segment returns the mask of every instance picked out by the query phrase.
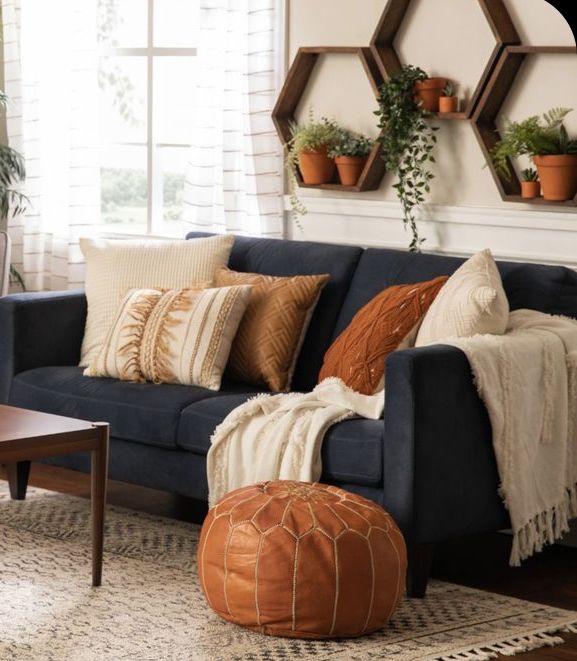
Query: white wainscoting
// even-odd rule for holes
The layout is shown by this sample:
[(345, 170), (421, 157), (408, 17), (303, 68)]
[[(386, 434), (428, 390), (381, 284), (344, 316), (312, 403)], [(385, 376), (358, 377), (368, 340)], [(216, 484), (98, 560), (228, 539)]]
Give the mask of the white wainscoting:
[[(565, 265), (577, 270), (577, 210), (550, 211), (546, 206), (542, 211), (533, 207), (528, 210), (516, 205), (510, 209), (496, 208), (433, 206), (423, 208), (419, 222), (420, 233), (427, 238), (422, 250), (429, 252), (466, 256), (488, 247), (498, 259)], [(368, 246), (406, 249), (410, 240), (402, 225), (400, 207), (397, 202), (312, 197), (302, 198), (309, 212), (299, 220), (302, 230), (294, 222), (287, 197), (285, 200), (287, 236), (293, 239)]]

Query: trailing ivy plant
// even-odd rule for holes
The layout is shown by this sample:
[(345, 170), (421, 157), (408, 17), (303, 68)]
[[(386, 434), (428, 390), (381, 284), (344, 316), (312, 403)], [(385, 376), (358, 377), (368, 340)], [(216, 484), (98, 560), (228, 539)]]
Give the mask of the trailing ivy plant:
[(428, 78), (427, 74), (420, 68), (408, 64), (379, 88), (379, 108), (375, 113), (379, 118), (378, 126), (381, 132), (379, 139), (382, 146), (382, 155), (388, 171), (397, 175), (397, 181), (393, 186), (401, 203), (405, 228), (411, 231), (410, 251), (420, 251), (424, 239), (419, 236), (415, 215), (416, 209), (425, 201), (425, 197), (430, 191), (430, 183), (434, 176), (430, 169), (430, 164), (435, 162), (434, 149), (437, 139), (435, 133), (439, 127), (432, 126), (428, 120), (432, 114), (425, 110), (415, 97), (414, 87), (416, 82)]

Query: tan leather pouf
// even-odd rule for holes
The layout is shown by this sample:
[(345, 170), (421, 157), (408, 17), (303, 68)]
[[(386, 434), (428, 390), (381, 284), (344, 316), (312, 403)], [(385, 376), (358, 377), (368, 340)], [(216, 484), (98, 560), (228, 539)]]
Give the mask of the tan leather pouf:
[(392, 518), (374, 502), (332, 486), (288, 481), (273, 481), (239, 489), (228, 494), (209, 512), (202, 529), (198, 554), (199, 577), (210, 607), (224, 619), (271, 635), (307, 638), (352, 637), (363, 635), (382, 628), (394, 612), (403, 593), (407, 561), (405, 544), (401, 533)]

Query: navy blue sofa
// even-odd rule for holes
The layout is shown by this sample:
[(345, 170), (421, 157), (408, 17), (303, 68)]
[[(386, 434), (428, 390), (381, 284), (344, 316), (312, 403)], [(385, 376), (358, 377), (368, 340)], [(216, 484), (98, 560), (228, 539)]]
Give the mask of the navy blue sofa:
[[(360, 494), (379, 503), (392, 514), (406, 536), (410, 562), (408, 590), (414, 597), (424, 593), (434, 544), (452, 537), (505, 528), (510, 521), (497, 493), (498, 480), (487, 413), (474, 388), (467, 359), (460, 350), (443, 344), (394, 352), (386, 362), (385, 420), (351, 419), (332, 427), (322, 447), (323, 481)], [(95, 421), (104, 420), (111, 424), (110, 477), (202, 500), (207, 498), (205, 459), (213, 429), (230, 411), (260, 389), (226, 380), (220, 392), (185, 386), (123, 383), (115, 380), (84, 377), (78, 363), (86, 312), (86, 300), (82, 291), (11, 295), (0, 300), (0, 403)], [(451, 257), (325, 244), (237, 237), (228, 265), (234, 270), (284, 276), (288, 275), (330, 273), (331, 278), (318, 303), (297, 364), (293, 390), (307, 390), (314, 387), (326, 348), (365, 303), (387, 286), (421, 281), (453, 272), (464, 260)], [(563, 267), (500, 262), (499, 266), (512, 309), (529, 308), (577, 317), (577, 273)], [(56, 458), (51, 463), (83, 471), (89, 470), (89, 457), (80, 455)], [(195, 232), (188, 239), (208, 235)]]

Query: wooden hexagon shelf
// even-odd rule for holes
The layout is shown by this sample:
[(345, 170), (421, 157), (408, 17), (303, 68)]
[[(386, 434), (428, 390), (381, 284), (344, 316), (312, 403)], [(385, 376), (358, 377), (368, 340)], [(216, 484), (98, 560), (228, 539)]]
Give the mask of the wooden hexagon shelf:
[[(481, 7), (496, 40), (496, 44), (478, 83), (465, 108), (462, 112), (452, 113), (435, 113), (437, 119), (462, 120), (470, 118), (485, 86), (505, 45), (512, 45), (519, 44), (521, 40), (514, 24), (502, 0), (477, 0)], [(386, 79), (396, 73), (403, 67), (394, 46), (394, 42), (412, 0), (389, 0), (380, 19), (379, 23), (371, 40), (371, 47), (382, 76)]]
[(531, 55), (546, 54), (569, 54), (575, 56), (577, 52), (577, 48), (560, 46), (510, 46), (505, 48), (481, 97), (473, 116), (473, 128), (486, 159), (496, 184), (504, 201), (535, 204), (566, 205), (571, 206), (577, 204), (577, 196), (572, 200), (561, 202), (549, 201), (542, 198), (530, 199), (523, 199), (520, 194), (521, 186), (519, 179), (511, 162), (510, 167), (513, 177), (509, 180), (496, 171), (491, 158), (491, 152), (500, 138), (497, 126), (497, 119), (500, 111), (511, 89), (515, 79), (527, 57)]
[[(356, 56), (360, 59), (372, 89), (377, 97), (379, 88), (383, 80), (370, 48), (356, 47), (301, 47), (298, 51), (288, 73), (284, 84), (273, 111), (272, 116), (276, 128), (282, 143), (286, 145), (291, 138), (290, 126), (295, 120), (295, 113), (319, 57), (326, 54), (348, 54)], [(318, 185), (305, 184), (297, 167), (295, 172), (298, 184), (302, 187), (357, 192), (372, 190), (376, 190), (379, 186), (385, 173), (384, 161), (380, 156), (380, 146), (378, 142), (373, 148), (358, 181), (355, 186), (345, 186), (336, 182)]]

